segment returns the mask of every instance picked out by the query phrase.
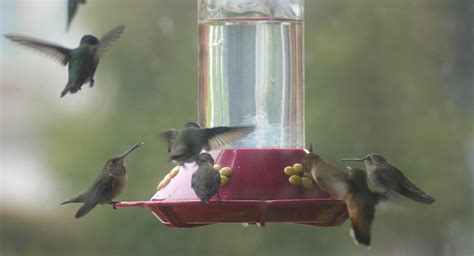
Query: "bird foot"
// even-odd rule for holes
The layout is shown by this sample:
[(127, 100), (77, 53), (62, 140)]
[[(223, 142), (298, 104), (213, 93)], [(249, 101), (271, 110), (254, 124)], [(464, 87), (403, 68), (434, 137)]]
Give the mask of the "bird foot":
[(118, 201), (112, 201), (108, 204), (112, 205), (113, 209), (117, 209), (116, 204), (121, 203)]

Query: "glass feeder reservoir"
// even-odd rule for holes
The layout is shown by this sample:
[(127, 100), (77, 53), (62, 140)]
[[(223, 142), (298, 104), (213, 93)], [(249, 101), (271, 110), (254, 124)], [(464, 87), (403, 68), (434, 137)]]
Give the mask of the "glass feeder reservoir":
[(348, 217), (344, 202), (330, 199), (329, 195), (320, 189), (308, 174), (302, 173), (300, 164), (306, 152), (304, 148), (304, 31), (303, 0), (200, 0), (198, 4), (199, 16), (199, 122), (202, 127), (255, 125), (255, 130), (250, 135), (222, 149), (210, 151), (225, 181), (219, 190), (221, 201), (215, 196), (208, 205), (202, 205), (191, 187), (191, 177), (198, 166), (193, 164), (187, 164), (171, 171), (163, 181), (158, 191), (149, 202), (122, 202), (118, 207), (147, 206), (168, 227), (190, 227), (218, 223), (251, 223), (263, 226), (267, 222), (290, 222), (322, 226), (334, 226), (342, 224)]

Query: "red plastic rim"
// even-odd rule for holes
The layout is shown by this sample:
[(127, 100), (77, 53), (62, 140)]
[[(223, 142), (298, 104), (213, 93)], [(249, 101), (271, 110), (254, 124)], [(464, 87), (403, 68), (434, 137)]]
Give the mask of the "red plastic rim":
[(120, 208), (135, 207), (147, 207), (165, 225), (169, 227), (191, 227), (219, 223), (257, 223), (262, 227), (268, 222), (285, 222), (305, 224), (320, 226), (339, 226), (348, 218), (347, 208), (342, 200), (333, 200), (313, 182), (313, 188), (307, 189), (300, 185), (293, 185), (288, 181), (289, 177), (283, 172), (284, 168), (301, 162), (306, 151), (302, 149), (225, 149), (211, 152), (218, 165), (231, 167), (233, 171), (228, 183), (219, 189), (220, 198), (223, 200), (219, 202), (216, 196), (212, 197), (210, 203), (203, 206), (191, 187), (191, 176), (198, 167), (193, 164), (187, 164), (181, 167), (177, 175), (163, 188), (154, 195), (150, 201), (124, 202), (115, 205)]

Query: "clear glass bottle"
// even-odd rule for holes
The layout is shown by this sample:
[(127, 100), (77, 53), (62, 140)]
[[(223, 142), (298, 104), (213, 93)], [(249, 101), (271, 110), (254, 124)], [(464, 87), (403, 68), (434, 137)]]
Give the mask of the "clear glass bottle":
[(303, 0), (199, 0), (199, 123), (205, 127), (244, 125), (255, 124), (257, 129), (250, 135), (229, 147), (236, 148), (304, 148), (304, 59)]

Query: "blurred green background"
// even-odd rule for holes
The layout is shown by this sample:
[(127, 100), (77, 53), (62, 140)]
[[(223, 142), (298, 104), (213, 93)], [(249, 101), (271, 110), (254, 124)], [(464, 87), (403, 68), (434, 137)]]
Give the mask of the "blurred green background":
[(96, 85), (92, 90), (85, 85), (80, 93), (60, 99), (59, 94), (67, 80), (67, 71), (53, 61), (1, 38), (1, 149), (0, 252), (4, 255), (327, 255), (473, 255), (474, 134), (473, 49), (473, 4), (472, 0), (406, 1), (307, 0), (305, 9), (306, 113), (306, 142), (311, 140), (322, 157), (340, 167), (346, 166), (338, 159), (350, 156), (362, 156), (370, 152), (379, 152), (403, 169), (408, 177), (437, 199), (436, 205), (426, 206), (401, 198), (397, 207), (377, 212), (373, 228), (373, 244), (371, 250), (355, 246), (349, 235), (349, 221), (337, 228), (318, 228), (292, 224), (270, 224), (263, 228), (224, 224), (182, 230), (166, 228), (144, 208), (113, 210), (109, 207), (98, 207), (86, 217), (76, 220), (73, 216), (78, 204), (59, 207), (59, 203), (85, 189), (100, 171), (106, 159), (118, 154), (140, 139), (147, 143), (128, 159), (129, 184), (118, 200), (143, 200), (152, 197), (158, 182), (171, 168), (164, 144), (155, 136), (158, 132), (197, 119), (197, 2), (192, 0), (91, 0), (80, 8), (70, 30), (66, 33), (66, 1), (20, 1), (0, 0), (0, 33), (22, 33), (75, 47), (82, 35), (88, 33), (100, 36), (118, 24), (127, 24), (126, 32), (100, 64), (95, 78)]

